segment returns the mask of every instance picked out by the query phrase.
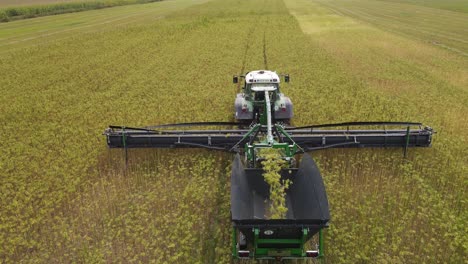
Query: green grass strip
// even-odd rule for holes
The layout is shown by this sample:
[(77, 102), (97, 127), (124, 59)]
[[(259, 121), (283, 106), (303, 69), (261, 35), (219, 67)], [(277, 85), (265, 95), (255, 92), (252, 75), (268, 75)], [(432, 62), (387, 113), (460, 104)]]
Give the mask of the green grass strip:
[(162, 1), (160, 0), (108, 0), (100, 1), (96, 1), (76, 2), (41, 5), (31, 6), (13, 7), (9, 7), (0, 9), (0, 22), (7, 22), (15, 20), (60, 14), (85, 11), (88, 10), (99, 9), (117, 6), (136, 4), (141, 4)]

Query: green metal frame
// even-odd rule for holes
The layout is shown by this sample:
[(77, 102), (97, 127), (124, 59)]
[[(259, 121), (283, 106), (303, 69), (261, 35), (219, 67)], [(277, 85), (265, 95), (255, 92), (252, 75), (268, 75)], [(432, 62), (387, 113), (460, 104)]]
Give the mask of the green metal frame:
[[(283, 128), (281, 125), (275, 124), (275, 127), (279, 133), (280, 133), (290, 140), (294, 144), (284, 143), (280, 143), (276, 141), (272, 144), (269, 144), (266, 140), (256, 143), (250, 144), (246, 143), (244, 146), (244, 150), (248, 161), (255, 166), (257, 166), (256, 161), (256, 155), (255, 150), (261, 148), (269, 148), (282, 149), (283, 151), (284, 157), (288, 158), (292, 158), (297, 152), (300, 148), (293, 140), (290, 136)], [(242, 138), (242, 142), (243, 141), (256, 132), (264, 125), (262, 124), (257, 124), (251, 128), (249, 132)], [(261, 115), (264, 116), (266, 115)]]
[(324, 243), (323, 239), (324, 241), (323, 234), (323, 229), (320, 229), (319, 232), (319, 259), (324, 259)]
[(235, 259), (236, 258), (238, 257), (237, 244), (237, 231), (235, 227), (233, 227), (232, 230), (232, 255)]
[[(308, 241), (307, 237), (309, 232), (308, 228), (302, 228), (302, 236), (299, 238), (277, 239), (278, 238), (268, 239), (259, 237), (260, 232), (260, 228), (253, 228), (252, 231), (254, 234), (253, 248), (251, 249), (249, 254), (249, 258), (261, 259), (270, 258), (282, 257), (287, 258), (307, 258), (305, 247), (305, 245)], [(233, 227), (232, 232), (232, 254), (233, 258), (239, 258), (237, 245), (238, 233), (239, 232), (236, 227)], [(318, 259), (324, 259), (324, 244), (323, 229), (320, 229), (318, 235), (319, 240), (318, 249)], [(300, 246), (292, 247), (276, 248), (274, 247), (262, 248), (258, 246), (263, 244), (286, 245), (290, 244), (293, 245), (298, 245)]]
[[(303, 228), (301, 238), (288, 238), (284, 239), (272, 238), (260, 238), (260, 228), (255, 226), (252, 230), (254, 236), (253, 247), (249, 251), (249, 258), (254, 258), (258, 259), (265, 258), (303, 258), (307, 257), (305, 247), (308, 240), (309, 228)], [(269, 141), (266, 139), (250, 144), (252, 141), (245, 144), (244, 149), (247, 161), (251, 167), (260, 167), (260, 164), (257, 164), (257, 156), (256, 149), (267, 148), (282, 149), (283, 158), (290, 159), (297, 153), (298, 149), (302, 150), (294, 141), (281, 125), (275, 124), (273, 126), (277, 132), (281, 134), (289, 140), (293, 144), (279, 142), (275, 140)], [(268, 126), (267, 107), (272, 107), (266, 101), (262, 101), (264, 105), (264, 109), (259, 118), (260, 123), (252, 127), (239, 142), (243, 142), (263, 128)], [(239, 259), (238, 244), (238, 236), (239, 230), (233, 226), (232, 235), (232, 256)], [(324, 254), (323, 249), (323, 234), (321, 228), (318, 234), (319, 238), (319, 258), (323, 258)], [(259, 247), (266, 244), (275, 245), (281, 245), (281, 247)], [(252, 101), (253, 104), (259, 104), (260, 101)]]
[(295, 143), (291, 145), (287, 143), (279, 143), (275, 142), (273, 145), (267, 144), (269, 143), (259, 142), (261, 143), (247, 144), (246, 144), (244, 148), (245, 154), (247, 158), (255, 167), (260, 164), (256, 164), (256, 158), (257, 156), (255, 151), (256, 149), (267, 148), (282, 149), (285, 158), (292, 158), (295, 154), (297, 151), (298, 147)]

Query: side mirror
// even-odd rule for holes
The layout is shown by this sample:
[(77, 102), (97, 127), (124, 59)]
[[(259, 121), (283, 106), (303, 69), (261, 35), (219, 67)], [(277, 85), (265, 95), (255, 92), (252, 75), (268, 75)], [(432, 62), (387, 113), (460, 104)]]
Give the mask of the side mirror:
[(238, 76), (233, 76), (233, 82), (234, 84), (238, 83)]
[(291, 82), (290, 81), (290, 77), (289, 74), (286, 74), (284, 77), (284, 81), (287, 83)]

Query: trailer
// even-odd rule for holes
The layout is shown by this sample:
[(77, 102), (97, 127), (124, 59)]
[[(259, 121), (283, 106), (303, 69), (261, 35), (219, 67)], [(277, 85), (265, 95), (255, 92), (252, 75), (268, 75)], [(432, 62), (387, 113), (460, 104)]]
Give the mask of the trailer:
[[(320, 257), (324, 255), (322, 229), (327, 228), (330, 218), (327, 196), (321, 175), (313, 159), (308, 154), (304, 154), (298, 169), (282, 169), (281, 178), (291, 180), (292, 184), (286, 193), (287, 214), (285, 219), (269, 219), (267, 210), (270, 195), (269, 185), (264, 181), (262, 169), (254, 168), (245, 168), (239, 154), (234, 158), (231, 177), (231, 216), (233, 224), (233, 232), (232, 253), (235, 258), (275, 259)], [(319, 234), (319, 247), (314, 250), (307, 250), (306, 243), (315, 234)]]

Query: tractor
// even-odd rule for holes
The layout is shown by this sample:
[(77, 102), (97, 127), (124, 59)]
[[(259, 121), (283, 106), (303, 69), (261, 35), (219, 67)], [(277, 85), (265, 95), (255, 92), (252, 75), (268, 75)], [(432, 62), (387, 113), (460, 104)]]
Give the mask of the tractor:
[[(234, 105), (235, 107), (235, 118), (239, 123), (250, 124), (254, 121), (258, 122), (264, 110), (265, 96), (264, 90), (269, 90), (270, 100), (273, 105), (271, 109), (272, 119), (278, 122), (282, 122), (288, 125), (293, 115), (293, 106), (291, 100), (282, 93), (280, 91), (280, 78), (276, 72), (263, 70), (249, 72), (245, 75), (237, 76), (233, 76), (233, 83), (239, 83), (239, 78), (244, 78), (244, 84), (242, 88), (242, 93), (237, 94)], [(285, 82), (289, 82), (289, 75), (284, 75)]]

